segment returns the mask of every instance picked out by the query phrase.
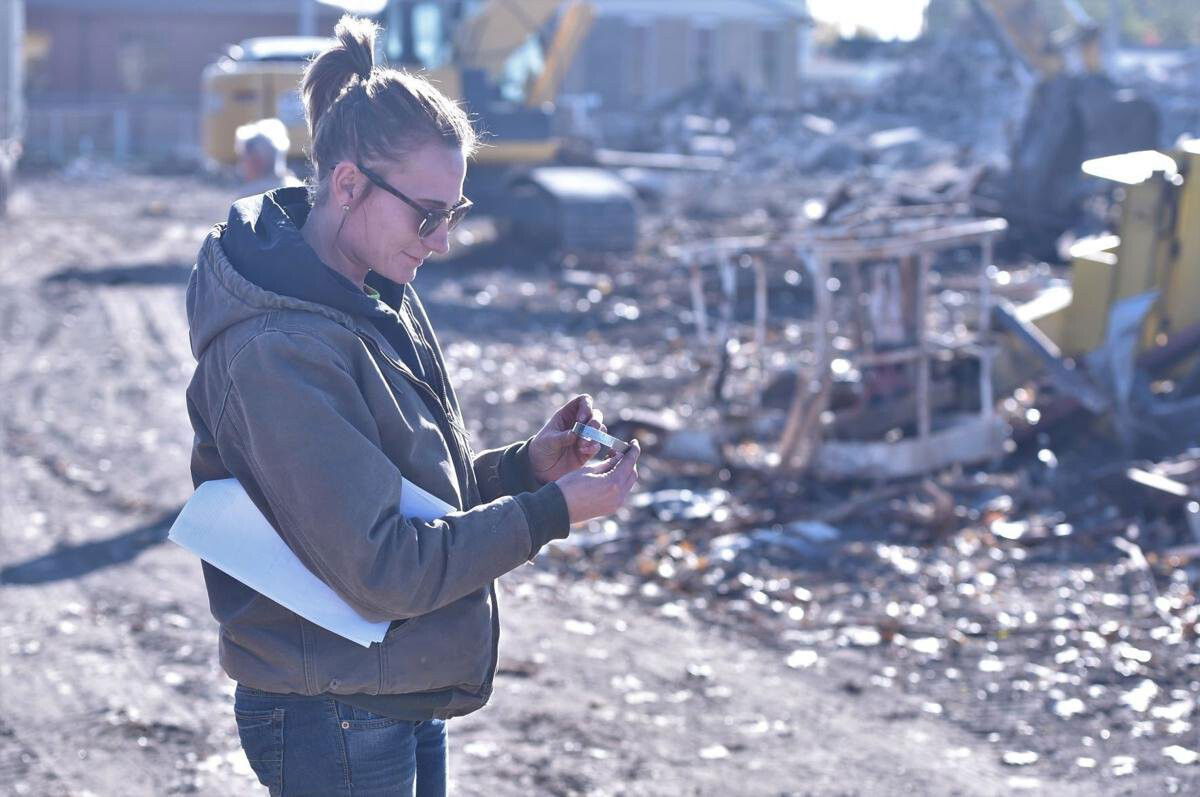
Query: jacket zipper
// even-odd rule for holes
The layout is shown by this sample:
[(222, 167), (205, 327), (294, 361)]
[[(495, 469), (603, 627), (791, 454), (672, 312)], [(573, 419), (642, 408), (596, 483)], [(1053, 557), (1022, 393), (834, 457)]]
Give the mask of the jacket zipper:
[[(417, 378), (387, 356), (373, 339), (361, 334), (359, 336), (377, 356), (381, 360), (402, 376), (420, 392), (432, 399), (433, 405), (441, 410), (435, 414), (440, 429), (449, 444), (453, 446), (456, 474), (460, 474), (460, 487), (466, 492), (463, 496), (464, 503), (470, 499), (469, 490), (470, 484), (466, 469), (470, 465), (461, 461), (464, 456), (461, 443), (455, 436), (454, 421), (448, 417), (448, 411), (436, 395), (433, 389)], [(461, 472), (459, 466), (464, 468)]]
[[(465, 458), (460, 442), (453, 438), (453, 429), (447, 429), (443, 424), (443, 417), (447, 424), (453, 424), (446, 409), (430, 387), (403, 368), (386, 355), (375, 341), (367, 336), (358, 335), (373, 352), (421, 392), (433, 398), (435, 403), (443, 411), (436, 413), (439, 427), (459, 459)], [(493, 628), (492, 653), (489, 669), (480, 688), (490, 694), (498, 664), (498, 656), (500, 632), (498, 596), (494, 580), (489, 586), (489, 594), (492, 606), (492, 624)], [(465, 462), (461, 487), (465, 490), (464, 503), (470, 500), (470, 462)], [(389, 628), (389, 633), (398, 627), (394, 622)], [(456, 474), (459, 467), (455, 464)], [(439, 372), (439, 378), (444, 378)]]
[[(453, 409), (450, 405), (450, 389), (441, 363), (439, 363), (436, 357), (431, 357), (430, 363), (438, 378), (442, 393), (447, 403), (446, 408), (453, 424)], [(413, 316), (411, 309), (406, 302), (401, 304), (401, 310), (407, 310), (412, 322), (412, 328), (420, 338), (425, 350), (432, 352), (433, 348), (426, 337), (420, 325)], [(470, 437), (467, 431), (461, 424), (454, 424), (465, 436)], [(404, 296), (407, 297), (407, 290)]]

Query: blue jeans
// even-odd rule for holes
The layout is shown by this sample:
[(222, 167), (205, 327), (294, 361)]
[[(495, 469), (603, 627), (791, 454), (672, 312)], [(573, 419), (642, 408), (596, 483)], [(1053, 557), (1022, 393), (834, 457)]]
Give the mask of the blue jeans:
[(272, 796), (282, 795), (344, 795), (348, 797), (374, 797), (378, 795), (400, 795), (422, 797), (443, 797), (446, 793), (446, 764), (445, 723), (441, 719), (418, 722), (390, 719), (327, 697), (268, 693), (238, 685), (235, 694), (235, 714), (240, 740), (251, 767)]

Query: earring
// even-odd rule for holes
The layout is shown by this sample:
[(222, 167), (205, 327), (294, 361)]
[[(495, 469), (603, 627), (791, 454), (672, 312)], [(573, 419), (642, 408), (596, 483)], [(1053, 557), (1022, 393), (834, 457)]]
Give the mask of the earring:
[(343, 204), (341, 207), (344, 213), (345, 212), (349, 212), (351, 208), (350, 208), (349, 204)]

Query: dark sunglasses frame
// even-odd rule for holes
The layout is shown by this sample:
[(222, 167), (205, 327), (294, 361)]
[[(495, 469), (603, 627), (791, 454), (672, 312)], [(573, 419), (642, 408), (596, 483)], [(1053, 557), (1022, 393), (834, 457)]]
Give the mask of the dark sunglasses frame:
[(422, 214), (422, 219), (418, 228), (418, 236), (423, 239), (433, 234), (442, 223), (447, 223), (447, 230), (453, 230), (473, 205), (472, 201), (464, 197), (450, 209), (432, 209), (423, 206), (386, 182), (383, 178), (360, 163), (356, 163), (356, 167), (373, 183)]

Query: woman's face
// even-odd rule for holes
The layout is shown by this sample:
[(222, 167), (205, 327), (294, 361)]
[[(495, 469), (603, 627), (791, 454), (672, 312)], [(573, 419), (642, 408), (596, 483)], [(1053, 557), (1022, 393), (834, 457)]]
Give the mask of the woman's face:
[[(449, 233), (444, 223), (423, 239), (417, 234), (423, 215), (398, 198), (370, 182), (366, 176), (356, 170), (355, 190), (359, 195), (350, 201), (351, 210), (339, 236), (339, 244), (350, 258), (396, 283), (410, 283), (423, 261), (431, 252), (444, 253), (449, 250)], [(416, 149), (401, 161), (388, 161), (364, 164), (391, 186), (421, 206), (433, 209), (449, 209), (461, 200), (466, 171), (466, 161), (461, 149), (434, 142)]]

